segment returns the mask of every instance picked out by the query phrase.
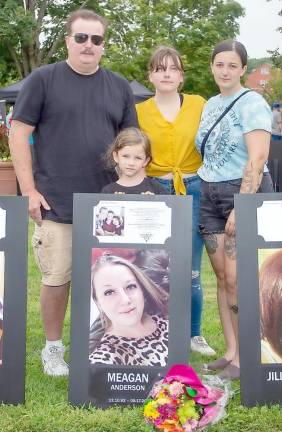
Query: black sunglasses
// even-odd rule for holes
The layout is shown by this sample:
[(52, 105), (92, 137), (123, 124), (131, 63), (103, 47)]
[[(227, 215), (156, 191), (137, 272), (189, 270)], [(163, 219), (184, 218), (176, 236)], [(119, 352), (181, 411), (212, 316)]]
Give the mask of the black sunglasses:
[(104, 39), (103, 36), (99, 35), (89, 35), (85, 33), (77, 33), (73, 35), (75, 42), (79, 44), (83, 44), (84, 43), (90, 38), (93, 45), (100, 46), (102, 43)]

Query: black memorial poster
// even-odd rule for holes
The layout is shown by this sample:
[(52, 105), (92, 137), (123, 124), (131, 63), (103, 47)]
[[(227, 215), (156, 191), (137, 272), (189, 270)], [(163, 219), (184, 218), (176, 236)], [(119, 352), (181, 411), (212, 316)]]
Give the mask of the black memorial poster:
[(258, 404), (282, 403), (282, 264), (282, 193), (270, 194), (239, 195), (235, 196), (237, 260), (240, 350), (241, 380), (241, 390), (242, 402), (248, 406), (254, 406)]
[(24, 389), (25, 381), (25, 336), (26, 312), (27, 257), (28, 199), (21, 197), (0, 197), (0, 402), (12, 404), (23, 403), (25, 393)]
[(192, 236), (191, 201), (190, 197), (149, 196), (139, 195), (74, 195), (73, 281), (70, 385), (69, 398), (73, 404), (91, 403), (102, 408), (116, 404), (140, 404), (144, 402), (154, 382), (162, 377), (173, 363), (186, 363), (188, 359), (188, 342), (190, 334), (191, 234)]

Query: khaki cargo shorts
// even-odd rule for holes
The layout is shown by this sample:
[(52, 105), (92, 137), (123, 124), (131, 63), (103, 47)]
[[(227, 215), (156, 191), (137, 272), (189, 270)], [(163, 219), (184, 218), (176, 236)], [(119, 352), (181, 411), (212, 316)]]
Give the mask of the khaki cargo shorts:
[(51, 286), (59, 286), (71, 281), (72, 245), (72, 224), (65, 224), (47, 220), (43, 220), (41, 227), (36, 224), (32, 240), (32, 244), (36, 262), (42, 275), (42, 283)]

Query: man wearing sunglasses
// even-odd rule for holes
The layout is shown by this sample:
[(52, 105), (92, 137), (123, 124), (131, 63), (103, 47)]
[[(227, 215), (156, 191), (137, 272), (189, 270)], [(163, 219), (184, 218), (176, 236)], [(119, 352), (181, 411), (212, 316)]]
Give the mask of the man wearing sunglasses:
[[(46, 345), (42, 351), (42, 361), (45, 373), (55, 376), (68, 375), (68, 366), (64, 360), (64, 347), (62, 343), (62, 330), (68, 298), (71, 275), (71, 245), (72, 201), (74, 192), (99, 192), (105, 184), (113, 181), (115, 174), (104, 170), (101, 156), (120, 130), (126, 127), (137, 126), (137, 121), (132, 92), (126, 80), (108, 70), (99, 66), (104, 47), (104, 38), (107, 24), (104, 18), (91, 11), (82, 9), (70, 14), (66, 24), (66, 43), (68, 54), (67, 60), (41, 67), (31, 73), (18, 97), (14, 112), (10, 136), (10, 145), (13, 159), (22, 194), (29, 197), (29, 207), (30, 215), (35, 222), (35, 231), (32, 241), (36, 260), (42, 275), (41, 302), (41, 310), (46, 338)], [(32, 132), (34, 137), (34, 147), (33, 172), (28, 138)]]

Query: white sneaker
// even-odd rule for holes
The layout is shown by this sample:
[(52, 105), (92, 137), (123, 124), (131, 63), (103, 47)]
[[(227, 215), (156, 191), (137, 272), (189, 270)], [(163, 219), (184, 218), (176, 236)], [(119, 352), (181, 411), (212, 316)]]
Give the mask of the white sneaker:
[(44, 372), (45, 374), (53, 376), (65, 376), (69, 374), (69, 369), (68, 365), (64, 360), (65, 346), (60, 347), (56, 346), (50, 346), (47, 350), (46, 346), (42, 351), (41, 355)]
[(191, 349), (193, 352), (197, 352), (207, 356), (212, 356), (216, 355), (216, 354), (215, 350), (210, 347), (203, 336), (195, 336), (191, 338)]

